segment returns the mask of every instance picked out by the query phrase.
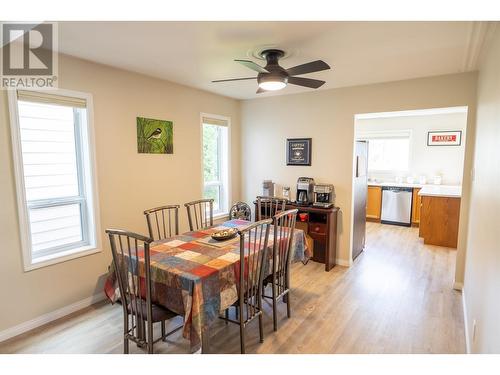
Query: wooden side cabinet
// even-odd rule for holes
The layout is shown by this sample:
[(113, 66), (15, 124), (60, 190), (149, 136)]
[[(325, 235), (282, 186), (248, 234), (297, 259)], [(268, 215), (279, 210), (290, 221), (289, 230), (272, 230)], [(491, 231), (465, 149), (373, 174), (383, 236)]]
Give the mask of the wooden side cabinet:
[[(307, 219), (301, 222), (307, 235), (311, 237), (313, 241), (313, 248), (312, 259), (313, 261), (325, 264), (325, 271), (329, 271), (336, 265), (337, 235), (337, 219), (339, 208), (335, 207), (326, 209), (310, 206), (304, 206), (296, 205), (290, 202), (286, 204), (285, 210), (294, 209), (298, 209), (298, 213), (307, 213)], [(254, 201), (255, 210), (257, 210), (257, 203)]]
[(381, 217), (382, 188), (379, 186), (368, 186), (367, 195), (366, 217), (368, 220), (379, 221)]

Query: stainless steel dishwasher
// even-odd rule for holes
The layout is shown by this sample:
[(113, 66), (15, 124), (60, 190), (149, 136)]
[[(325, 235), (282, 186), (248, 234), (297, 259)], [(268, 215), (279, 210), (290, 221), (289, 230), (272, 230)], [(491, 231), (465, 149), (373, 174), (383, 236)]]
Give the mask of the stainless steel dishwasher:
[(412, 196), (412, 188), (402, 187), (394, 187), (382, 186), (382, 200), (381, 223), (405, 226), (411, 226)]

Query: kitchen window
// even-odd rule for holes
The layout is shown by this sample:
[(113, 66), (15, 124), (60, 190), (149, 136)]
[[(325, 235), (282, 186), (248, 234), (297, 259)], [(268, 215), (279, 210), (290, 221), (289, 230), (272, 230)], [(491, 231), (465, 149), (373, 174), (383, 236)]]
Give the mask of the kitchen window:
[(9, 93), (13, 150), (16, 175), (20, 227), (25, 271), (99, 251), (98, 247), (96, 195), (89, 114), (91, 107), (91, 99), (90, 95), (51, 89), (50, 93), (18, 90)]
[(361, 134), (358, 138), (368, 141), (368, 172), (405, 172), (409, 170), (410, 156), (410, 143), (411, 131), (383, 132), (368, 132)]
[(228, 213), (229, 201), (229, 146), (228, 142), (229, 138), (229, 119), (224, 117), (216, 116), (202, 116), (202, 146), (203, 168), (203, 197), (214, 199), (214, 215), (223, 215)]

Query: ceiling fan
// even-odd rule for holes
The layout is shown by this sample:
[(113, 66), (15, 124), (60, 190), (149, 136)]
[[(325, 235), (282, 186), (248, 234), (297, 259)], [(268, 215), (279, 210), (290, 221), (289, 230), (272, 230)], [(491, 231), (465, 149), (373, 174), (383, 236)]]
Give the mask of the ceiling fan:
[(319, 60), (303, 64), (287, 69), (285, 69), (279, 65), (279, 59), (285, 55), (284, 51), (276, 49), (266, 49), (259, 54), (266, 59), (267, 65), (263, 67), (250, 60), (234, 60), (237, 62), (259, 73), (256, 77), (252, 77), (229, 79), (215, 80), (211, 82), (222, 82), (257, 79), (259, 88), (256, 93), (280, 90), (286, 87), (288, 83), (300, 86), (317, 89), (323, 85), (325, 81), (295, 76), (331, 69), (330, 66), (323, 61)]

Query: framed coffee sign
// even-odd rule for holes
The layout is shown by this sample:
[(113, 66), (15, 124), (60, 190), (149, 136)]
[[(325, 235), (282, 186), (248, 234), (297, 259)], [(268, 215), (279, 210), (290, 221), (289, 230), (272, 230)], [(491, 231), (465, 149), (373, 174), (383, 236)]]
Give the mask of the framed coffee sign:
[(312, 138), (293, 138), (291, 139), (287, 139), (286, 144), (286, 165), (293, 166), (311, 166), (311, 150)]
[(428, 136), (427, 143), (428, 146), (461, 146), (461, 139), (462, 131), (432, 131), (428, 132)]

